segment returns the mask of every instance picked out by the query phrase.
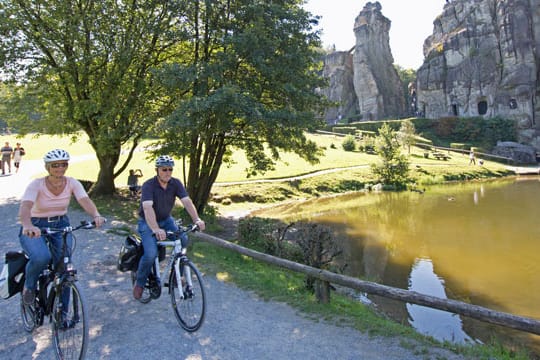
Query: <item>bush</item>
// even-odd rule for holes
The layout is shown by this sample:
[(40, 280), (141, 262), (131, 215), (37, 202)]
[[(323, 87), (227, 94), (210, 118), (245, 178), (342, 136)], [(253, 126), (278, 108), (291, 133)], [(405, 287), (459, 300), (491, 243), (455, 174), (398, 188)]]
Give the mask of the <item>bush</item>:
[(303, 256), (301, 249), (297, 244), (286, 239), (289, 230), (294, 224), (286, 224), (279, 220), (266, 218), (254, 217), (241, 219), (239, 223), (238, 234), (238, 239), (239, 245), (246, 247), (275, 256), (297, 262), (302, 262)]
[(380, 158), (380, 162), (378, 163), (371, 164), (371, 171), (383, 185), (390, 185), (397, 189), (404, 189), (408, 180), (409, 164), (407, 157), (401, 153), (401, 148), (395, 131), (385, 124), (381, 128), (379, 135), (376, 139), (376, 151)]
[(260, 251), (273, 253), (272, 238), (272, 232), (278, 227), (281, 222), (279, 220), (266, 218), (254, 217), (250, 217), (248, 218), (244, 218), (239, 221), (238, 232), (238, 239), (239, 245)]
[(356, 144), (354, 136), (350, 135), (347, 135), (344, 139), (342, 143), (342, 146), (345, 151), (354, 151), (356, 148)]

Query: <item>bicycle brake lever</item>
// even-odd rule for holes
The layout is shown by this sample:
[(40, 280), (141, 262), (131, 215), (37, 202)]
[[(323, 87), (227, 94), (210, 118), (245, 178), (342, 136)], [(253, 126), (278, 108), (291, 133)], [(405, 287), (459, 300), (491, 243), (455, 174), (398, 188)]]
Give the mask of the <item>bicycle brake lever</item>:
[(83, 220), (82, 222), (81, 220), (81, 226), (85, 228), (86, 229), (91, 229), (95, 227), (96, 225), (94, 221), (91, 222), (87, 220)]

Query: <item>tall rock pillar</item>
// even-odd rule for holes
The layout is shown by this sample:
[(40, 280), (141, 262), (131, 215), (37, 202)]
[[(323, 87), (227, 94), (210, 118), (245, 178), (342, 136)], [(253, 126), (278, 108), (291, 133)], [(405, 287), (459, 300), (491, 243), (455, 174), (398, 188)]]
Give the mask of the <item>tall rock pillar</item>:
[(389, 31), (391, 24), (390, 20), (383, 16), (381, 12), (381, 6), (379, 2), (368, 2), (355, 20), (354, 29), (356, 40), (353, 58), (354, 78), (354, 87), (358, 100), (359, 110), (363, 120), (397, 119), (406, 114), (405, 98), (400, 80), (397, 72), (393, 65), (393, 57), (391, 53), (389, 42)]

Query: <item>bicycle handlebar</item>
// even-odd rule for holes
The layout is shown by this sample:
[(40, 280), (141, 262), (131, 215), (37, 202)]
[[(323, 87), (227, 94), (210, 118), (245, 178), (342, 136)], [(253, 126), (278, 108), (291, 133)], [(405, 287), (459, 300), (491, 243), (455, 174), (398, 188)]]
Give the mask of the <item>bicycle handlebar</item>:
[(73, 232), (80, 229), (92, 229), (96, 227), (96, 225), (95, 221), (82, 220), (79, 226), (74, 227), (72, 226), (68, 226), (61, 228), (52, 228), (48, 227), (42, 228), (40, 229), (42, 233), (49, 235), (60, 233), (66, 233)]
[[(188, 233), (195, 232), (199, 230), (199, 225), (195, 224), (189, 224), (191, 225), (183, 226), (179, 226), (179, 227), (177, 231), (166, 231), (166, 235), (168, 239), (171, 236), (178, 236), (184, 233)], [(155, 237), (155, 234), (151, 235)]]
[(189, 224), (191, 225), (183, 226), (179, 226), (179, 229), (176, 231), (166, 231), (167, 236), (172, 235), (179, 235), (183, 233), (186, 233), (195, 232), (199, 230), (199, 225), (195, 224)]

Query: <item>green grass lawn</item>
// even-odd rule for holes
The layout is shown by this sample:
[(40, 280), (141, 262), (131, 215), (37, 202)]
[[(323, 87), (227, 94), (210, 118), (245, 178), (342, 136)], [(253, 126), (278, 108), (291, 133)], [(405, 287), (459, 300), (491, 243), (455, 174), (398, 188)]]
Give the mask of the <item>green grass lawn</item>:
[[(356, 151), (352, 152), (344, 151), (341, 146), (343, 138), (338, 136), (317, 134), (310, 134), (306, 136), (324, 148), (324, 153), (318, 164), (310, 164), (293, 153), (282, 153), (275, 169), (259, 175), (247, 177), (245, 170), (249, 165), (244, 152), (240, 150), (234, 151), (233, 158), (235, 163), (221, 167), (217, 182), (232, 182), (249, 180), (286, 178), (331, 169), (352, 167), (371, 164), (378, 161), (378, 156)], [(9, 136), (0, 136), (0, 142), (9, 141), (12, 146), (17, 142), (21, 142), (26, 151), (25, 160), (34, 160), (41, 159), (46, 152), (54, 148), (64, 148), (73, 157), (95, 154), (86, 135), (81, 134), (78, 140), (73, 142), (71, 137), (43, 135), (44, 136), (28, 135), (20, 138), (15, 135)], [(470, 169), (477, 169), (468, 166), (468, 156), (454, 151), (450, 153), (451, 159), (447, 161), (423, 157), (424, 149), (413, 147), (409, 158), (414, 171), (418, 166), (433, 169), (429, 171), (434, 175), (440, 171), (436, 168), (453, 167), (460, 167), (460, 171)], [(70, 164), (69, 174), (80, 179), (96, 181), (99, 165), (96, 158), (83, 161), (75, 161)], [(133, 157), (128, 169), (142, 169), (145, 178), (153, 176), (154, 172), (153, 162), (144, 148), (153, 142), (144, 140), (139, 146)], [(493, 171), (499, 171), (505, 168), (503, 164), (486, 161), (484, 168)], [(116, 180), (116, 187), (126, 186), (128, 172), (124, 171)], [(175, 175), (182, 178), (181, 165), (178, 158)], [(128, 150), (126, 147), (120, 158), (121, 163), (126, 159)]]

